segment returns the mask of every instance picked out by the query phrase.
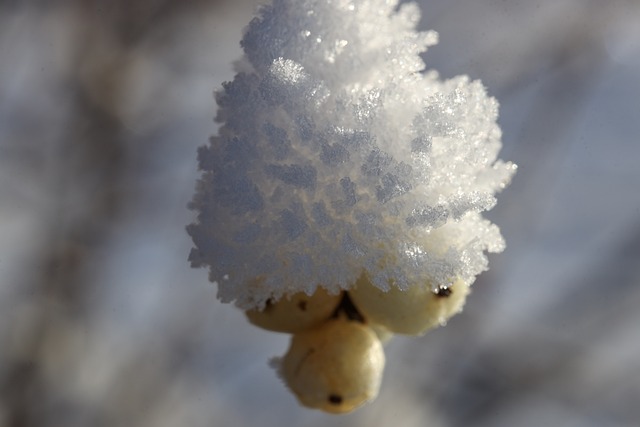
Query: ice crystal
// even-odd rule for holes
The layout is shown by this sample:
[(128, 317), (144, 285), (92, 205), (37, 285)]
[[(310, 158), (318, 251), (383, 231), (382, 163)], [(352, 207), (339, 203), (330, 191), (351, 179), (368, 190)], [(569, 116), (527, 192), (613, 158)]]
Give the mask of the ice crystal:
[(486, 252), (500, 252), (505, 246), (498, 228), (481, 215), (496, 204), (495, 194), (507, 185), (516, 165), (498, 160), (501, 132), (496, 123), (498, 103), (487, 95), (481, 83), (462, 76), (442, 81), (435, 71), (427, 71), (419, 54), (438, 41), (435, 32), (416, 32), (419, 11), (416, 5), (386, 0), (277, 0), (262, 9), (246, 28), (241, 44), (245, 52), (237, 75), (217, 93), (219, 132), (197, 154), (202, 175), (191, 207), (198, 212), (197, 221), (187, 228), (196, 246), (189, 255), (193, 267), (208, 266), (211, 280), (218, 283), (220, 299), (246, 309), (263, 307), (266, 301), (303, 291), (311, 295), (319, 285), (332, 293), (352, 287), (363, 271), (378, 288), (421, 286), (446, 287), (459, 278), (469, 285), (487, 266)]

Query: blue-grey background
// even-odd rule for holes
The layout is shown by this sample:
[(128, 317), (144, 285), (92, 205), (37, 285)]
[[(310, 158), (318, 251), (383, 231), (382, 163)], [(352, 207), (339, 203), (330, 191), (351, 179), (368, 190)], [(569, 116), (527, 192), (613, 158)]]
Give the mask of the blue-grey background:
[(501, 226), (509, 247), (503, 254), (491, 255), (491, 270), (478, 278), (465, 311), (444, 327), (421, 338), (395, 338), (386, 348), (388, 364), (379, 398), (350, 416), (332, 416), (301, 408), (266, 363), (286, 350), (288, 338), (251, 327), (233, 306), (220, 304), (204, 270), (190, 270), (186, 258), (192, 243), (183, 228), (194, 216), (186, 208), (197, 177), (195, 149), (215, 133), (213, 90), (233, 77), (232, 62), (240, 56), (239, 39), (256, 6), (250, 1), (92, 1), (0, 1), (0, 426), (444, 426), (640, 426), (640, 29), (640, 5), (637, 1), (423, 0), (421, 29), (436, 29), (441, 41), (426, 54), (427, 67), (439, 70), (444, 78), (464, 73), (481, 80), (500, 102), (504, 147), (501, 158), (519, 163), (519, 172), (489, 217)]

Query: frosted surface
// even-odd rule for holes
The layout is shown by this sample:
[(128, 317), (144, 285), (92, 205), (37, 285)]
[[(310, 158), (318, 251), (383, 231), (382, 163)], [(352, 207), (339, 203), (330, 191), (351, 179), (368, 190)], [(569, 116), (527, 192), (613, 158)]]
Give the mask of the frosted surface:
[(412, 3), (398, 7), (394, 1), (308, 1), (278, 0), (263, 9), (246, 29), (241, 44), (246, 54), (237, 67), (242, 70), (217, 93), (219, 133), (197, 153), (202, 174), (191, 207), (198, 212), (197, 221), (187, 228), (196, 246), (189, 255), (193, 267), (209, 266), (211, 280), (218, 283), (219, 299), (246, 308), (262, 307), (267, 299), (302, 291), (312, 293), (319, 285), (333, 292), (351, 287), (364, 269), (377, 287), (448, 286), (458, 276), (470, 285), (478, 274), (487, 269), (486, 252), (501, 252), (505, 246), (498, 228), (481, 216), (495, 205), (495, 194), (507, 185), (516, 165), (498, 160), (501, 132), (496, 123), (498, 105), (481, 84), (462, 76), (443, 82), (434, 71), (427, 72), (419, 54), (438, 41), (435, 32), (415, 32), (420, 10)]

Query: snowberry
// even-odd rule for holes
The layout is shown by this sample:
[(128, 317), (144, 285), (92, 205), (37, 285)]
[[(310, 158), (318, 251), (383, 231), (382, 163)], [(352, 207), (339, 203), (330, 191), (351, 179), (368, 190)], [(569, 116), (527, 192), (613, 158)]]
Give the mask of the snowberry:
[(342, 317), (331, 320), (319, 327), (293, 335), (289, 350), (281, 360), (280, 373), (285, 382), (303, 405), (333, 413), (343, 413), (351, 411), (377, 396), (381, 382), (385, 361), (382, 345), (373, 331), (367, 325)]
[(401, 290), (394, 286), (385, 292), (372, 285), (364, 273), (357, 282), (356, 287), (350, 290), (349, 294), (355, 306), (368, 322), (381, 325), (393, 333), (411, 335), (421, 335), (433, 328), (445, 324), (447, 320), (455, 314), (461, 311), (470, 289), (468, 285), (460, 280), (455, 281), (450, 287), (442, 287), (435, 290), (427, 283), (420, 286), (413, 286), (406, 290)]
[(272, 331), (294, 333), (315, 327), (328, 320), (340, 301), (342, 294), (330, 295), (323, 288), (318, 288), (314, 294), (310, 296), (303, 292), (297, 293), (289, 297), (285, 296), (276, 302), (267, 301), (263, 310), (254, 309), (246, 311), (246, 315), (251, 323), (264, 329)]

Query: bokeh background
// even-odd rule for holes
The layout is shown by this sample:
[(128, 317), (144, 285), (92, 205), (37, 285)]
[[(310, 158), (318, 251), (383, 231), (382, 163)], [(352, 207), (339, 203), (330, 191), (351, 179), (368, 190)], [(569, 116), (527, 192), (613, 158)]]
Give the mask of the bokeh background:
[(239, 310), (218, 302), (205, 270), (190, 270), (187, 259), (191, 243), (183, 228), (195, 217), (187, 208), (197, 176), (195, 152), (215, 132), (213, 90), (233, 77), (232, 62), (241, 55), (238, 41), (256, 6), (253, 1), (63, 0), (59, 1), (0, 1), (0, 426), (391, 426), (640, 426), (640, 10), (638, 1), (423, 0), (421, 28), (438, 30), (441, 42), (425, 55), (426, 64), (448, 78), (462, 73), (481, 80), (500, 102), (504, 148), (500, 157), (520, 164), (519, 172), (489, 216), (502, 227), (508, 247), (505, 253), (491, 256), (491, 270), (478, 278), (465, 311), (447, 325), (421, 338), (395, 338), (386, 348), (388, 361), (380, 397), (373, 403), (347, 416), (332, 416), (301, 408), (266, 363), (286, 350), (289, 338), (250, 327)]

